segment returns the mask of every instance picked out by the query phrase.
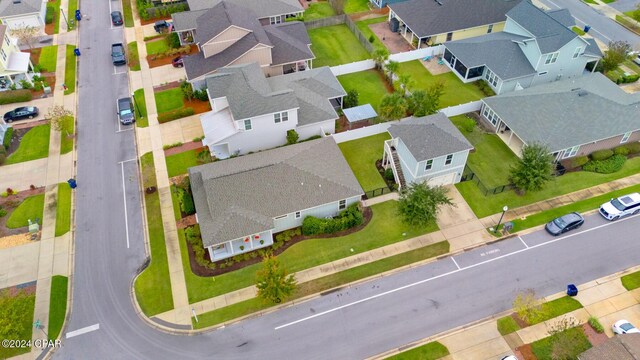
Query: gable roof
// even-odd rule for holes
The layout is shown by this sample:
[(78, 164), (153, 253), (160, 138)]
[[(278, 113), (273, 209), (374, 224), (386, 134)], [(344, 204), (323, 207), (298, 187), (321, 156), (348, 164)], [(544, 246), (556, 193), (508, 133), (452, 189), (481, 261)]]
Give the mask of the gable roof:
[(418, 118), (412, 117), (404, 119), (397, 123), (390, 126), (388, 131), (393, 138), (400, 138), (411, 153), (418, 162), (435, 158), (459, 152), (473, 149), (473, 147), (469, 142), (452, 123), (444, 113), (439, 112), (433, 115)]
[(617, 335), (612, 338), (610, 338), (603, 343), (592, 348), (584, 352), (578, 356), (578, 359), (583, 360), (640, 360), (640, 334), (624, 334), (620, 335)]
[(0, 0), (0, 17), (21, 15), (35, 13), (39, 13), (41, 10), (43, 5), (43, 1), (39, 0), (22, 0), (18, 3), (13, 3), (13, 0)]
[(547, 10), (546, 13), (564, 26), (568, 28), (576, 25), (573, 17), (568, 9), (564, 8), (552, 10)]
[[(257, 19), (260, 19), (272, 16), (290, 14), (305, 11), (297, 0), (228, 0), (224, 0), (233, 3), (242, 7), (250, 9), (257, 15)], [(222, 0), (188, 0), (189, 9), (193, 11), (212, 8), (221, 2)]]
[(425, 37), (495, 23), (506, 21), (505, 14), (511, 9), (518, 4), (518, 0), (438, 0), (409, 0), (387, 5), (399, 17), (404, 21), (413, 32), (420, 37)]
[(629, 94), (598, 72), (579, 77), (538, 85), (522, 90), (482, 99), (499, 116), (502, 121), (526, 143), (530, 144), (536, 142), (546, 144), (552, 152), (609, 138), (640, 129), (640, 93)]
[(309, 37), (304, 24), (298, 21), (293, 21), (280, 24), (264, 26), (264, 30), (273, 46), (272, 51), (272, 65), (286, 64), (297, 61), (301, 61), (315, 58), (310, 49), (311, 41)]
[(246, 236), (273, 229), (273, 218), (294, 212), (361, 195), (363, 191), (333, 138), (326, 138), (292, 145), (190, 168), (189, 174), (204, 247), (211, 246)]
[(208, 9), (203, 9), (201, 10), (180, 12), (171, 14), (173, 23), (175, 30), (179, 32), (183, 31), (192, 30), (197, 27), (197, 19), (202, 15), (207, 12)]
[(228, 1), (221, 1), (216, 5), (205, 12), (196, 19), (196, 31), (194, 40), (202, 45), (221, 33), (232, 25), (238, 27), (252, 31), (247, 36), (253, 36), (256, 43), (262, 43), (266, 45), (271, 45), (269, 40), (260, 23), (256, 18), (254, 13), (246, 8), (238, 6)]

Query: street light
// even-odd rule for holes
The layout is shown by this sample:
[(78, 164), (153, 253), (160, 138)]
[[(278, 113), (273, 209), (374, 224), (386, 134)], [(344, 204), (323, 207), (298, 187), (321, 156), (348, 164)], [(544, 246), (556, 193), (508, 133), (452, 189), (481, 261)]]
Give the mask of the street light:
[(71, 30), (69, 23), (65, 14), (63, 10), (64, 9), (60, 9), (60, 10), (67, 25), (67, 29), (70, 30)]
[(135, 110), (140, 118), (142, 118), (142, 116), (139, 109), (136, 101), (135, 100), (135, 94), (133, 93), (131, 93), (132, 102), (134, 103)]
[(508, 206), (505, 205), (502, 210), (504, 210), (503, 211), (500, 218), (495, 230), (495, 232), (497, 232), (499, 231), (499, 227), (502, 221), (504, 215), (508, 209)]

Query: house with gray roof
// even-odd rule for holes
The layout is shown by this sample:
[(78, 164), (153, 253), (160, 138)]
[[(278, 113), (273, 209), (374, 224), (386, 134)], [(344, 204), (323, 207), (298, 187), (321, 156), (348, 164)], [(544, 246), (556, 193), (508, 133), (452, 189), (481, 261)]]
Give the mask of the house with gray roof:
[[(253, 11), (262, 9), (264, 4), (248, 7), (243, 1), (217, 0), (212, 7), (173, 14), (174, 27), (182, 44), (196, 43), (201, 52), (184, 58), (184, 64), (188, 81), (200, 85), (204, 77), (224, 67), (254, 62), (258, 62), (266, 74), (271, 76), (306, 70), (312, 66), (311, 61), (314, 57), (310, 49), (311, 42), (303, 23), (296, 21), (291, 22), (277, 21), (273, 22), (262, 19)], [(280, 1), (271, 1), (280, 5)], [(289, 2), (283, 0), (285, 5)]]
[(408, 0), (399, 2), (389, 3), (389, 25), (392, 31), (397, 32), (401, 35), (415, 48), (419, 48), (443, 43), (447, 41), (469, 38), (489, 33), (501, 31), (504, 26), (506, 18), (505, 14), (517, 4), (519, 0)]
[(481, 110), (481, 117), (486, 126), (495, 131), (516, 154), (520, 154), (523, 146), (527, 144), (540, 143), (547, 146), (556, 160), (560, 160), (587, 155), (597, 150), (610, 149), (625, 143), (640, 141), (640, 93), (631, 94), (627, 93), (599, 72), (588, 75), (557, 81), (483, 99)]
[(188, 169), (196, 210), (196, 217), (201, 230), (203, 245), (214, 261), (273, 245), (273, 234), (302, 225), (303, 219), (308, 216), (333, 217), (350, 205), (360, 201), (363, 191), (332, 136), (195, 167)]
[(300, 140), (335, 132), (335, 121), (338, 117), (335, 109), (340, 107), (346, 93), (328, 66), (279, 76), (266, 77), (257, 63), (222, 68), (216, 73), (206, 78), (206, 85), (211, 105), (212, 111), (201, 115), (200, 119), (204, 133), (203, 145), (207, 146), (214, 157), (222, 159), (237, 155), (273, 148), (287, 143), (287, 132), (293, 130), (298, 133)]
[(595, 346), (579, 355), (577, 356), (578, 360), (640, 360), (640, 334), (634, 333), (629, 333), (627, 334), (620, 334), (608, 339), (604, 342)]
[(460, 182), (469, 152), (474, 148), (444, 113), (439, 113), (419, 118), (413, 117), (406, 118), (390, 126), (387, 131), (392, 136), (390, 140), (385, 141), (382, 165), (386, 168), (391, 168), (400, 189), (407, 184), (425, 182), (432, 186), (448, 185)]
[(28, 26), (35, 27), (44, 30), (45, 23), (46, 7), (47, 0), (0, 0), (0, 21), (11, 29), (20, 28)]
[(444, 61), (464, 83), (484, 79), (497, 94), (500, 94), (529, 87), (535, 85), (583, 75), (587, 64), (591, 63), (593, 69), (603, 55), (594, 40), (581, 37), (571, 30), (575, 23), (569, 11), (565, 9), (545, 11), (535, 6), (528, 0), (523, 0), (506, 14), (507, 19), (503, 31), (461, 40), (445, 42)]
[[(304, 9), (298, 0), (262, 0), (258, 1), (254, 0), (225, 0), (241, 7), (251, 9), (256, 15), (260, 22), (264, 25), (284, 23), (286, 18), (295, 17), (302, 14)], [(190, 11), (199, 11), (209, 9), (219, 4), (222, 0), (187, 0)]]

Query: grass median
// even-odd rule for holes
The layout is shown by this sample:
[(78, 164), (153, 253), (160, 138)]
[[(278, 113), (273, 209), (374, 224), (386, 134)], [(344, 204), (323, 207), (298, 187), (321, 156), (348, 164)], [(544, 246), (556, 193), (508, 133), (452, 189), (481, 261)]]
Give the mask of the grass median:
[(389, 360), (434, 360), (442, 358), (450, 354), (447, 348), (439, 342), (435, 341), (420, 346), (395, 355), (386, 359)]
[(640, 288), (640, 271), (639, 271), (623, 276), (621, 279), (623, 286), (629, 291), (639, 288)]
[(55, 236), (60, 236), (65, 234), (70, 230), (71, 216), (71, 190), (70, 186), (66, 183), (58, 183), (58, 197), (56, 211), (56, 217)]
[(74, 51), (75, 47), (71, 45), (67, 45), (66, 50), (65, 74), (64, 79), (64, 83), (68, 89), (64, 91), (65, 95), (71, 94), (75, 91), (76, 75), (76, 57)]
[(66, 314), (67, 302), (68, 278), (64, 276), (56, 275), (51, 278), (50, 308), (49, 311), (48, 333), (48, 337), (51, 341), (57, 339), (63, 326)]
[(141, 128), (149, 126), (148, 121), (148, 117), (144, 89), (139, 89), (134, 91), (134, 105), (136, 113), (136, 126)]

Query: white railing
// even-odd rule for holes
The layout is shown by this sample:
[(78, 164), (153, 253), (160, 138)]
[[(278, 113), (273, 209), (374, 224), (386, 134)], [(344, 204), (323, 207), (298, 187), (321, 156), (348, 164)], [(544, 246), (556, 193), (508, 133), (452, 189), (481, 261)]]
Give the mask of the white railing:
[(348, 130), (344, 132), (334, 134), (330, 135), (333, 136), (336, 143), (340, 143), (361, 138), (378, 134), (385, 132), (392, 125), (397, 123), (399, 121), (391, 121), (364, 127), (352, 130)]
[(330, 68), (333, 74), (336, 76), (352, 73), (363, 71), (371, 69), (375, 67), (375, 62), (369, 58), (368, 60), (364, 60), (336, 66)]
[(438, 111), (443, 113), (447, 116), (450, 117), (468, 113), (480, 110), (482, 103), (481, 99), (476, 101), (474, 101), (464, 104), (462, 104), (441, 109)]
[(394, 179), (395, 179), (398, 186), (399, 191), (401, 187), (399, 175), (396, 168), (395, 160), (394, 160), (392, 151), (389, 144), (394, 140), (392, 139), (389, 140), (386, 140), (384, 144), (384, 150), (386, 154), (386, 158), (389, 163), (390, 166), (394, 175)]
[(428, 56), (434, 56), (442, 54), (444, 51), (444, 45), (438, 45), (436, 46), (427, 47), (405, 52), (390, 55), (389, 60), (400, 62), (405, 62), (424, 58)]

